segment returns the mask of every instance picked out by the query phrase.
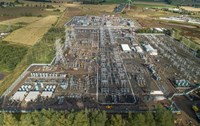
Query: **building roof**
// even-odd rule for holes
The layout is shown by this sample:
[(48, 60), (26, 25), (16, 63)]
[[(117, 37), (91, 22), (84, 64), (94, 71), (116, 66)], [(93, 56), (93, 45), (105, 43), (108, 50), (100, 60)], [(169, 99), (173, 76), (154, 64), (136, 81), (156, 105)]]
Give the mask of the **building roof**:
[(143, 53), (143, 51), (141, 47), (139, 46), (135, 46), (136, 51), (139, 53)]
[(14, 100), (18, 100), (22, 101), (27, 93), (25, 92), (27, 91), (18, 91), (13, 95), (12, 99)]
[(153, 95), (163, 95), (163, 92), (161, 91), (151, 91), (150, 94)]
[(145, 49), (147, 52), (152, 51), (154, 51), (154, 49), (149, 43), (148, 45), (144, 45)]
[(131, 50), (128, 44), (121, 44), (122, 50), (125, 51), (131, 51)]
[(25, 101), (28, 102), (32, 100), (33, 101), (37, 98), (40, 93), (38, 92), (40, 91), (30, 91), (28, 95), (26, 96)]
[(153, 100), (160, 101), (167, 99), (163, 96), (155, 96), (155, 99)]
[(50, 97), (48, 98), (52, 97), (53, 92), (51, 91), (43, 91), (41, 95), (43, 97)]
[(161, 28), (155, 28), (155, 30), (162, 32), (163, 32), (163, 29)]

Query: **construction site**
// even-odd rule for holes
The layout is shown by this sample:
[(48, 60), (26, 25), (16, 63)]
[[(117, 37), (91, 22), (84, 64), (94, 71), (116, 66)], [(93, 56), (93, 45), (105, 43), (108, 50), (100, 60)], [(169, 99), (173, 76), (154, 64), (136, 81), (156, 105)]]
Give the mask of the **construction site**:
[(6, 111), (31, 111), (46, 108), (51, 108), (59, 110), (65, 110), (91, 108), (101, 109), (114, 112), (121, 112), (154, 110), (156, 106), (159, 102), (168, 103), (168, 107), (174, 112), (181, 112), (173, 97), (184, 96), (191, 100), (194, 96), (194, 92), (199, 90), (200, 74), (200, 60), (190, 54), (184, 46), (165, 34), (145, 34), (141, 33), (136, 34), (135, 30), (141, 28), (140, 24), (136, 21), (118, 16), (113, 15), (91, 16), (76, 16), (64, 25), (65, 29), (66, 37), (64, 41), (57, 37), (55, 44), (55, 57), (50, 64), (31, 64), (12, 85), (6, 91), (2, 96), (3, 100), (1, 107)]

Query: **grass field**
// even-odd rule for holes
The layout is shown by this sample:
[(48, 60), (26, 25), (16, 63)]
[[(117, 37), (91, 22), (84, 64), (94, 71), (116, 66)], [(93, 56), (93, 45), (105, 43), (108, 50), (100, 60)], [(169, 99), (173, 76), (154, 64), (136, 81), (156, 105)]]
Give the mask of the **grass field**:
[(18, 43), (31, 46), (35, 44), (38, 40), (42, 38), (42, 37), (52, 26), (57, 20), (57, 16), (49, 16), (42, 18), (42, 19), (32, 23), (11, 33), (11, 34), (4, 39), (4, 41), (12, 42), (17, 43)]
[(0, 25), (12, 25), (21, 23), (22, 25), (22, 23), (27, 24), (32, 23), (41, 19), (43, 18), (40, 17), (19, 17), (21, 18), (17, 18), (4, 21), (0, 22)]
[(0, 25), (0, 32), (6, 32), (8, 28), (8, 26), (6, 25)]

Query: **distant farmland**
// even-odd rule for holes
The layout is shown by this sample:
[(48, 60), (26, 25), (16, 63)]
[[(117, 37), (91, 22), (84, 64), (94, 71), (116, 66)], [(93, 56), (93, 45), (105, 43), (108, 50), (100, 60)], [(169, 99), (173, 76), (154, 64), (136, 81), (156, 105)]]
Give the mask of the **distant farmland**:
[(25, 45), (29, 45), (31, 46), (35, 44), (52, 26), (52, 24), (54, 24), (57, 20), (57, 16), (48, 16), (44, 18), (43, 18), (40, 20), (32, 23), (11, 33), (11, 34), (4, 39), (4, 41), (12, 42), (17, 43), (23, 44)]
[(180, 8), (190, 11), (199, 11), (200, 13), (200, 8), (189, 7), (187, 6), (183, 6)]
[(0, 22), (0, 25), (12, 25), (20, 23), (28, 23), (26, 24), (32, 23), (43, 18), (39, 17), (19, 17), (21, 18), (17, 18), (4, 21)]
[(15, 17), (30, 16), (41, 16), (56, 15), (60, 13), (58, 12), (52, 11), (48, 11), (44, 10), (47, 8), (39, 7), (8, 7), (6, 8), (0, 8), (0, 16), (9, 17)]

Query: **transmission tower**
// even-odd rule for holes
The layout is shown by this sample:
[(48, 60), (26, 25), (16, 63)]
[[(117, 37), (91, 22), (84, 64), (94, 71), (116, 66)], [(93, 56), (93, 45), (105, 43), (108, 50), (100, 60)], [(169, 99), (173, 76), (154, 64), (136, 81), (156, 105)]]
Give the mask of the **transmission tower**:
[(66, 32), (65, 37), (64, 49), (66, 50), (68, 47), (71, 47), (71, 39), (70, 41), (68, 30), (64, 31)]
[(128, 0), (127, 3), (128, 1), (128, 10), (130, 10), (130, 5), (131, 7), (132, 0)]
[(10, 22), (7, 27), (6, 32), (10, 32), (12, 29), (12, 28), (10, 24)]
[(60, 41), (61, 41), (61, 39), (57, 39), (55, 43), (56, 49), (56, 53), (55, 64), (60, 63), (62, 63), (64, 66), (66, 64), (66, 60), (64, 56), (64, 55)]
[(73, 26), (71, 26), (71, 37), (75, 39), (76, 37), (76, 36)]

